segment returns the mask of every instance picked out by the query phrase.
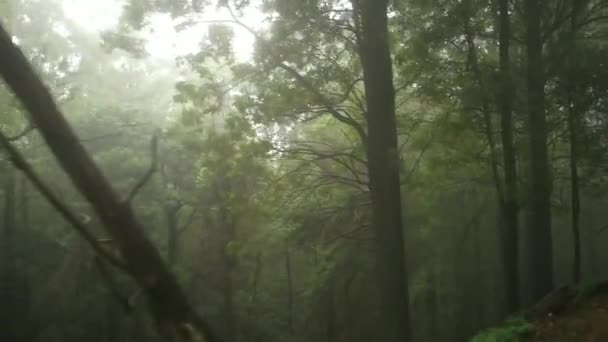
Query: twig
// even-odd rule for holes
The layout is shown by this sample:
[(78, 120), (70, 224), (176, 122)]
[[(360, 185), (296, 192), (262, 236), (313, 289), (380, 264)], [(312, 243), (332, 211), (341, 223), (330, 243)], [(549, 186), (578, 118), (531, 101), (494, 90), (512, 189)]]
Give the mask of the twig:
[(96, 253), (103, 257), (113, 265), (121, 269), (125, 269), (126, 265), (114, 257), (99, 244), (96, 237), (86, 228), (86, 223), (82, 221), (63, 203), (41, 179), (21, 154), (10, 142), (4, 133), (0, 132), (0, 145), (6, 149), (15, 167), (21, 170), (30, 181), (36, 188), (62, 216), (67, 222), (71, 224), (92, 247)]
[(10, 142), (19, 140), (27, 135), (35, 129), (35, 127), (34, 125), (30, 123), (23, 131), (16, 135), (11, 137), (7, 137), (7, 140)]
[(419, 166), (423, 158), (427, 151), (434, 141), (434, 135), (432, 135), (428, 141), (425, 144), (415, 160), (413, 165), (409, 171), (408, 169), (408, 171), (404, 178), (404, 182), (406, 182), (410, 180), (412, 176)]
[(198, 212), (197, 210), (193, 208), (192, 212), (191, 212), (186, 221), (180, 228), (177, 233), (180, 235), (185, 232), (194, 221), (195, 217), (197, 216)]
[(368, 224), (362, 224), (354, 228), (349, 231), (340, 233), (332, 238), (325, 242), (326, 245), (329, 245), (341, 239), (348, 238), (353, 238), (352, 236), (370, 227), (369, 226)]
[(151, 148), (151, 163), (149, 168), (142, 178), (140, 180), (133, 188), (130, 192), (124, 203), (130, 203), (145, 184), (147, 183), (158, 167), (158, 133), (155, 133), (151, 141), (150, 150)]

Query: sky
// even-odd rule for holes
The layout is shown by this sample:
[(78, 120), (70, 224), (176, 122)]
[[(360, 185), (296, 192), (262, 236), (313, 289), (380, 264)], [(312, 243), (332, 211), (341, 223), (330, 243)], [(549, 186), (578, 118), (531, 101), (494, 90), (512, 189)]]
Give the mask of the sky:
[[(167, 15), (153, 15), (151, 19), (151, 32), (145, 34), (148, 42), (146, 47), (152, 58), (170, 60), (178, 56), (197, 51), (201, 38), (205, 35), (208, 25), (204, 23), (179, 32), (174, 31), (172, 19)], [(122, 11), (124, 0), (63, 0), (63, 8), (66, 15), (87, 30), (100, 31), (111, 29), (116, 25)], [(246, 61), (251, 57), (254, 39), (250, 33), (238, 26), (234, 25), (235, 38), (233, 43), (236, 57), (238, 61)], [(207, 21), (228, 20), (231, 16), (224, 10), (219, 11), (214, 7), (206, 8), (201, 19)], [(260, 27), (264, 15), (253, 9), (249, 9), (241, 20), (251, 27)]]

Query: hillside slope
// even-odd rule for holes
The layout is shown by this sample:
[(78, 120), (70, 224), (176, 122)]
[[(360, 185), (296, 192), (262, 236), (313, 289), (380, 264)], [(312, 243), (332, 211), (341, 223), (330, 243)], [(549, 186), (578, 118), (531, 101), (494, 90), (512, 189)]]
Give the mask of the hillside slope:
[(582, 286), (575, 290), (567, 287), (563, 287), (548, 295), (533, 307), (520, 316), (506, 321), (503, 326), (485, 331), (474, 337), (470, 342), (608, 342), (608, 281), (585, 286)]

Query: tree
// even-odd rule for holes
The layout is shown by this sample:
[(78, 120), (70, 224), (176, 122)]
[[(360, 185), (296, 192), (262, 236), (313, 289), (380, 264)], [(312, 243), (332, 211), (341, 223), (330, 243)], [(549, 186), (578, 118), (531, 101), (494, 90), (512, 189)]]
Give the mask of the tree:
[(395, 112), (395, 95), (389, 39), (387, 11), (388, 1), (361, 0), (361, 2), (354, 1), (355, 16), (360, 16), (361, 21), (360, 32), (360, 54), (366, 94), (368, 133), (367, 150), (370, 190), (372, 202), (372, 221), (376, 239), (379, 286), (382, 306), (382, 341), (410, 341), (409, 295), (402, 222), (399, 161)]
[(545, 110), (545, 74), (543, 60), (543, 46), (541, 26), (543, 2), (536, 0), (525, 0), (526, 44), (527, 68), (527, 109), (528, 155), (528, 170), (527, 191), (528, 203), (526, 207), (527, 215), (527, 225), (526, 229), (528, 246), (528, 289), (529, 300), (536, 301), (552, 290), (553, 286), (553, 256), (551, 218), (551, 192), (552, 182), (550, 174), (547, 141), (547, 126)]
[(576, 40), (580, 1), (571, 0), (569, 44), (568, 64), (567, 97), (567, 125), (569, 134), (570, 152), (570, 160), (569, 158), (570, 170), (571, 214), (571, 225), (573, 237), (573, 256), (572, 277), (574, 282), (577, 283), (581, 281), (581, 249), (580, 226), (580, 193), (578, 165), (579, 156), (579, 138), (580, 130), (578, 107), (576, 99), (576, 78), (575, 74), (576, 70), (574, 66), (576, 55)]
[(18, 252), (17, 225), (16, 201), (17, 199), (16, 191), (17, 179), (15, 170), (9, 165), (2, 165), (5, 176), (3, 210), (2, 216), (3, 218), (1, 234), (1, 250), (2, 252), (0, 266), (0, 298), (5, 304), (0, 311), (0, 318), (3, 322), (7, 322), (7, 327), (2, 332), (2, 338), (9, 341), (21, 341), (25, 338), (24, 329), (26, 325), (24, 319), (23, 313), (28, 309), (26, 303), (20, 303), (24, 297), (23, 289), (19, 280), (22, 275), (18, 272), (17, 265)]
[(502, 224), (502, 234), (503, 264), (505, 275), (505, 297), (507, 314), (519, 309), (520, 294), (519, 290), (520, 284), (518, 256), (519, 252), (518, 244), (519, 236), (518, 231), (519, 227), (518, 220), (519, 209), (517, 187), (517, 169), (513, 133), (513, 119), (512, 112), (514, 91), (511, 73), (510, 47), (511, 35), (511, 19), (509, 14), (510, 8), (508, 0), (499, 0), (499, 63), (501, 82), (499, 95), (500, 99), (499, 108), (501, 120), (501, 139), (502, 145), (505, 189), (502, 212), (504, 220)]

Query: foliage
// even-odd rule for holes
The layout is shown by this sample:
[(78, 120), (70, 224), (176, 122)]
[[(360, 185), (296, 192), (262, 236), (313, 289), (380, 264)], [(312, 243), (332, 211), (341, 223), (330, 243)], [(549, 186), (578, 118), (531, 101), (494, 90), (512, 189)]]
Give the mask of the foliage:
[(590, 297), (597, 294), (598, 290), (605, 290), (606, 280), (586, 280), (579, 283), (576, 289), (577, 297), (581, 298), (585, 298)]
[(531, 333), (533, 329), (533, 326), (523, 318), (519, 317), (507, 320), (502, 327), (491, 329), (477, 335), (470, 340), (472, 342), (515, 342), (522, 341), (523, 338)]
[[(377, 264), (372, 221), (366, 138), (368, 117), (356, 21), (350, 1), (253, 0), (249, 1), (126, 1), (118, 26), (106, 32), (92, 32), (65, 17), (59, 0), (19, 1), (17, 18), (0, 6), (3, 22), (12, 21), (21, 48), (39, 71), (84, 144), (121, 196), (126, 196), (152, 163), (149, 143), (153, 132), (160, 130), (158, 170), (137, 196), (133, 207), (195, 305), (226, 337), (232, 331), (246, 341), (271, 336), (279, 340), (376, 341), (382, 309), (377, 301)], [(401, 0), (391, 2), (389, 27), (393, 59), (403, 216), (415, 339), (422, 341), (461, 341), (503, 320), (502, 286), (500, 205), (492, 165), (504, 178), (499, 107), (501, 96), (496, 2), (472, 0), (448, 2)], [(568, 2), (551, 0), (543, 16), (546, 107), (549, 131), (556, 279), (570, 280), (570, 151), (566, 120), (572, 81), (580, 123), (579, 165), (585, 279), (605, 279), (605, 237), (597, 232), (606, 222), (605, 208), (608, 203), (608, 102), (606, 0), (587, 0), (573, 45), (569, 38)], [(155, 340), (142, 303), (138, 302), (135, 317), (125, 315), (72, 231), (28, 184), (17, 184), (17, 229), (14, 257), (25, 280), (32, 311), (29, 341)], [(526, 176), (528, 131), (525, 117), (527, 105), (524, 18), (519, 2), (511, 2), (514, 137), (520, 189), (530, 184)], [(90, 209), (55, 164), (39, 135), (34, 130), (15, 143), (47, 183), (78, 214), (92, 217)], [(199, 48), (173, 61), (158, 60), (145, 50), (157, 17), (169, 18), (177, 31), (195, 36)], [(11, 137), (19, 134), (29, 123), (18, 103), (4, 88), (0, 89), (0, 130)], [(518, 317), (476, 336), (472, 341), (515, 341), (533, 328)], [(252, 57), (241, 61), (235, 55), (244, 34), (255, 39)], [(7, 196), (10, 165), (0, 153), (0, 195)], [(578, 287), (581, 297), (594, 291), (600, 282), (584, 282)], [(117, 276), (121, 291), (130, 294), (137, 289), (129, 280)], [(522, 190), (516, 195), (523, 215), (530, 201)], [(573, 73), (564, 55), (575, 48), (576, 62)], [(206, 13), (224, 13), (221, 22), (205, 22)], [(525, 243), (519, 250), (522, 266), (530, 264)], [(474, 71), (469, 37), (475, 46), (478, 71)], [(260, 24), (244, 28), (252, 11)], [(93, 216), (90, 230), (101, 235)], [(82, 327), (74, 328), (73, 321), (83, 321)], [(526, 288), (531, 279), (521, 279)]]

